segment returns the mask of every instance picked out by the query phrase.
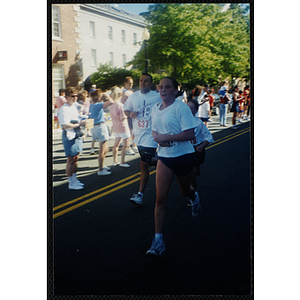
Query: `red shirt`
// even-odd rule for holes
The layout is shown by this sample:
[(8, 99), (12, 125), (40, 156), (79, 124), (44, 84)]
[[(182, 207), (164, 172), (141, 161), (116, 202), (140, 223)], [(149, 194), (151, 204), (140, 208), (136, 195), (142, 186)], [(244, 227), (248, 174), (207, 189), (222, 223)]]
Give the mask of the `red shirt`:
[(214, 105), (214, 100), (213, 96), (209, 95), (209, 101), (210, 107), (213, 107)]

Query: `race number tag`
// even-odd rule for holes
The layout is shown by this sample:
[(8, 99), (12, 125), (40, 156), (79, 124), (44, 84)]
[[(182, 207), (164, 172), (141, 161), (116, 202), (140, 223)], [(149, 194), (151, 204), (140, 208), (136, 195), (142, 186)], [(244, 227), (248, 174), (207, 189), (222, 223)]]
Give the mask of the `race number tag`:
[(169, 147), (173, 147), (178, 145), (179, 144), (175, 141), (176, 142), (172, 141), (169, 141)]
[(149, 120), (138, 120), (138, 127), (141, 131), (142, 130), (150, 129), (150, 124)]

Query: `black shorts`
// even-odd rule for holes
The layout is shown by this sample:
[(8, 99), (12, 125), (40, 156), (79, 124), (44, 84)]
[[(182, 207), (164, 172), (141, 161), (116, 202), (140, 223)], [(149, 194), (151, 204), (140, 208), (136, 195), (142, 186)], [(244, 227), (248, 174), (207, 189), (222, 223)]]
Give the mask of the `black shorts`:
[(160, 159), (166, 166), (174, 171), (175, 175), (181, 177), (185, 176), (191, 172), (193, 168), (196, 163), (196, 157), (195, 153), (189, 153), (191, 154), (187, 154), (177, 157), (168, 158), (164, 157), (159, 157), (159, 161)]
[(201, 150), (203, 151), (201, 152), (196, 151), (196, 147), (199, 145), (195, 146), (194, 145), (196, 158), (197, 163), (196, 161), (196, 166), (198, 166), (204, 162), (205, 156), (205, 149)]
[(155, 158), (156, 152), (156, 148), (152, 148), (140, 146), (138, 146), (139, 153), (141, 158), (141, 161), (145, 162), (149, 164), (151, 163), (152, 158)]

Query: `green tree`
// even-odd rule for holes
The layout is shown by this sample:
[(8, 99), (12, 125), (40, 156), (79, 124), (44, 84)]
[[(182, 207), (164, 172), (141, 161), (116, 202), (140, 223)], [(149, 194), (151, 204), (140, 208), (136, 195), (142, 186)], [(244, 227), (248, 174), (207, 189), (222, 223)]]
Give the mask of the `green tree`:
[[(151, 65), (150, 69), (153, 73), (158, 72), (162, 69), (166, 72), (180, 81), (188, 84), (194, 82), (201, 83), (217, 81), (220, 74), (223, 77), (245, 77), (249, 76), (250, 63), (249, 59), (250, 55), (249, 17), (245, 16), (239, 6), (233, 7), (225, 12), (221, 12), (219, 5), (215, 4), (198, 3), (186, 4), (175, 3), (173, 4), (157, 4), (149, 6), (149, 12), (146, 17), (147, 21), (152, 25), (148, 28), (151, 34), (147, 49)], [(140, 70), (144, 69), (144, 49), (143, 46), (130, 63)]]

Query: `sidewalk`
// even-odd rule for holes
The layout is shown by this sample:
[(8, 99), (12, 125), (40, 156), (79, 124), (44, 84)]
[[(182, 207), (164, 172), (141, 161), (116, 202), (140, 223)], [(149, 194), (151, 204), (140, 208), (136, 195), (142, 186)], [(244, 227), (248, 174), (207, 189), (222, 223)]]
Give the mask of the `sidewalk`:
[[(53, 129), (53, 146), (52, 150), (53, 166), (53, 187), (61, 185), (67, 183), (68, 180), (65, 171), (66, 158), (65, 156), (61, 138), (62, 131), (59, 127), (59, 129)], [(92, 174), (96, 174), (98, 170), (98, 150), (99, 144), (97, 141), (95, 144), (95, 154), (93, 155), (90, 154), (92, 139), (92, 137), (84, 136), (83, 149), (84, 150), (80, 153), (80, 157), (78, 163), (78, 170), (77, 175), (79, 178), (83, 178), (88, 175)], [(221, 127), (219, 124), (219, 116), (211, 116), (211, 122), (208, 123), (208, 128), (212, 134), (212, 135), (217, 132), (231, 128), (231, 123), (232, 113), (227, 113), (227, 127)], [(112, 166), (113, 162), (112, 153), (111, 151), (114, 144), (114, 139), (111, 139), (107, 142), (109, 150), (106, 156), (104, 164), (108, 166)], [(135, 153), (134, 155), (126, 155), (125, 158), (126, 163), (131, 164), (130, 162), (140, 158), (139, 153)], [(112, 121), (106, 121), (110, 129), (112, 125)], [(120, 147), (119, 149), (118, 157), (120, 160)], [(251, 121), (249, 119), (248, 121), (244, 121), (244, 123)], [(114, 172), (113, 168), (111, 172)]]
[[(219, 115), (215, 115), (210, 118), (211, 122), (208, 122), (208, 128), (211, 133), (212, 134), (219, 131), (230, 128), (232, 125), (231, 126), (232, 113), (230, 112), (228, 113), (227, 114), (227, 118), (226, 123), (227, 127), (223, 127), (219, 126), (220, 122), (220, 118)], [(61, 139), (61, 130), (60, 128), (58, 129), (53, 129), (53, 140)], [(110, 120), (106, 122), (108, 126), (110, 129), (111, 130), (112, 125), (112, 121)], [(109, 142), (109, 146), (114, 144), (114, 142), (115, 141), (111, 140), (107, 142)], [(243, 120), (243, 123), (250, 122), (250, 117), (249, 120)], [(239, 122), (236, 123), (239, 124)]]

